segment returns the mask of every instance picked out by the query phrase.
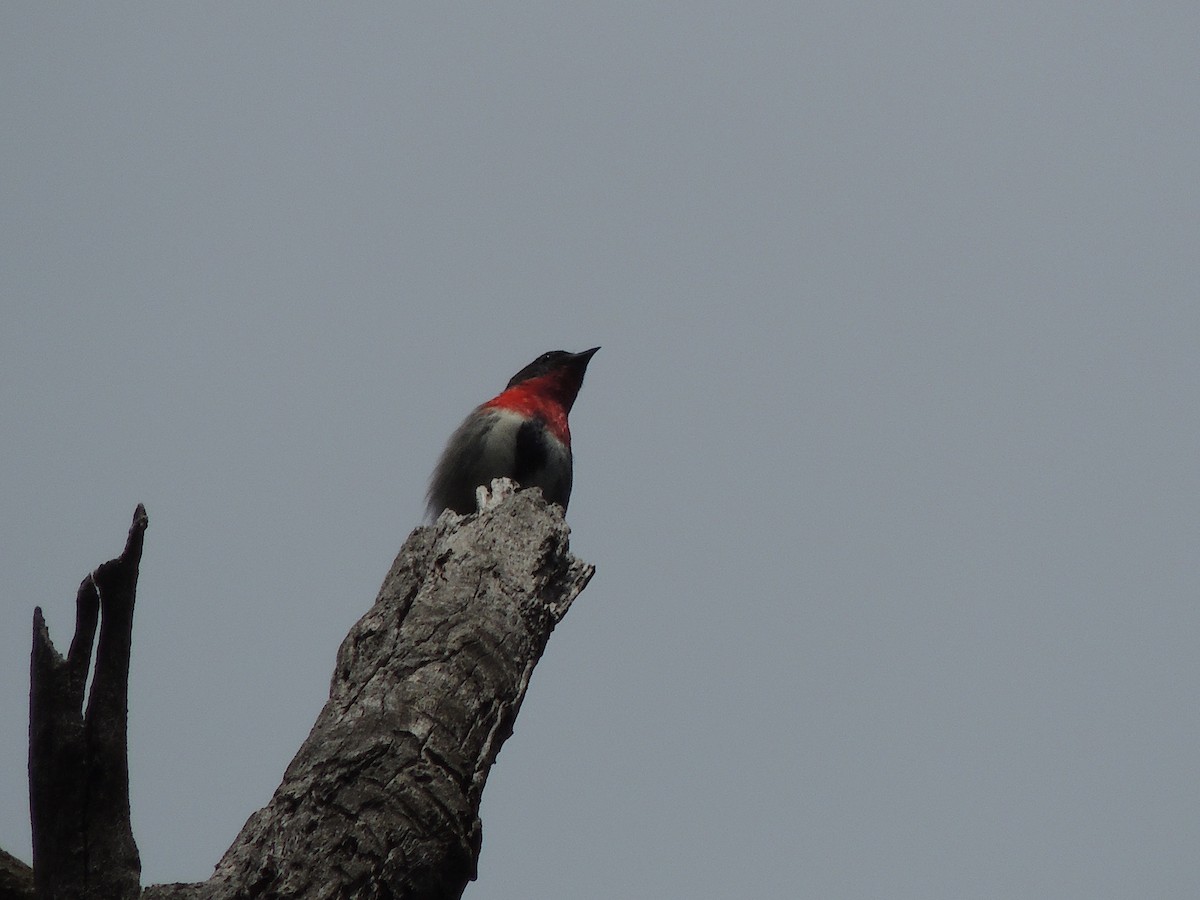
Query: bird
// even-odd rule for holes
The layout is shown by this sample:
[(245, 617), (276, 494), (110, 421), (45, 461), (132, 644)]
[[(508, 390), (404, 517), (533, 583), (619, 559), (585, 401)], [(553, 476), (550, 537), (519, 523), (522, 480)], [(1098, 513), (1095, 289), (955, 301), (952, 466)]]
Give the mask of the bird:
[(432, 475), (427, 494), (428, 513), (433, 519), (447, 508), (464, 515), (476, 512), (476, 488), (498, 477), (508, 477), (523, 488), (539, 487), (547, 500), (567, 509), (573, 482), (573, 461), (568, 418), (591, 358), (601, 348), (597, 347), (577, 353), (556, 350), (544, 353), (511, 378), (503, 392), (474, 409), (450, 437)]

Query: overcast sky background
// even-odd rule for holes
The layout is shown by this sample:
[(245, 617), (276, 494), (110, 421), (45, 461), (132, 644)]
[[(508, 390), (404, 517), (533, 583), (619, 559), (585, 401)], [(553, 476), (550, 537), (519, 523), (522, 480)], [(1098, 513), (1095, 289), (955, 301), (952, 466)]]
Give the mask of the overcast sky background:
[(572, 548), (599, 571), (553, 638), (484, 795), (481, 875), (466, 897), (1130, 898), (1200, 894), (1200, 591), (1198, 478), (1200, 362), (1200, 4), (1179, 3), (738, 3), (197, 4), (6, 4), (0, 12), (0, 548), (0, 846), (29, 859), (25, 737), (31, 612), (40, 603), (60, 649), (69, 644), (78, 581), (121, 549), (136, 502), (150, 511), (134, 635), (130, 725), (133, 817), (147, 882), (204, 879), (250, 813), (266, 803), (323, 704), (338, 642), (371, 603), (401, 541), (420, 520), (427, 474), (457, 421), (543, 350), (600, 346), (572, 418), (576, 455)]

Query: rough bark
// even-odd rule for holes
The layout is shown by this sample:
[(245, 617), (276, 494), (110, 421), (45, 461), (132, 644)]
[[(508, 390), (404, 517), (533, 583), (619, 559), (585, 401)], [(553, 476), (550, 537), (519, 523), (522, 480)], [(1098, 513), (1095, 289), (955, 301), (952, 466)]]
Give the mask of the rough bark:
[[(254, 898), (378, 898), (440, 900), (459, 897), (475, 874), (481, 839), (479, 805), (487, 776), (513, 724), (550, 633), (595, 571), (570, 555), (562, 509), (545, 502), (537, 490), (513, 494), (509, 482), (496, 482), (481, 511), (465, 518), (447, 512), (434, 526), (416, 529), (401, 549), (371, 609), (352, 629), (339, 650), (328, 701), (268, 806), (252, 815), (208, 882), (153, 886), (142, 892), (143, 900), (250, 900)], [(35, 614), (30, 767), (38, 896), (118, 899), (137, 895), (137, 853), (128, 826), (128, 777), (124, 742), (130, 623), (146, 513), (139, 505), (125, 553), (84, 580), (78, 596), (76, 634), (66, 661), (52, 649), (39, 609)], [(86, 717), (79, 715), (99, 609), (100, 628), (96, 670)]]
[(32, 900), (34, 894), (32, 869), (20, 860), (0, 849), (0, 900)]
[(417, 529), (402, 548), (371, 610), (354, 627), (339, 650), (328, 702), (269, 805), (251, 817), (210, 880), (212, 898), (458, 898), (475, 873), (480, 846), (479, 802), (490, 769), (512, 728), (532, 672), (553, 629), (594, 571), (570, 556), (562, 511), (528, 491), (508, 497), (472, 516), (444, 515), (434, 527)]
[[(31, 668), (29, 776), (35, 887), (38, 898), (126, 900), (140, 895), (140, 863), (130, 824), (127, 753), (127, 704), (132, 622), (139, 566), (148, 519), (144, 508), (138, 504), (122, 555), (102, 565), (82, 581), (78, 592), (75, 633), (66, 659), (54, 649), (40, 608), (35, 609)], [(86, 712), (83, 703), (97, 625), (100, 631)]]

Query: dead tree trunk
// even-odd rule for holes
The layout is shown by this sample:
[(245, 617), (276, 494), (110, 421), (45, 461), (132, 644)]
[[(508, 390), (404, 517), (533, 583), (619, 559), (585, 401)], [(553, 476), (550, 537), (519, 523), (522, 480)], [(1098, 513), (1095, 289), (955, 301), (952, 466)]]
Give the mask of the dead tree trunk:
[[(84, 579), (78, 591), (76, 629), (66, 660), (52, 645), (40, 608), (35, 609), (31, 676), (29, 777), (34, 860), (34, 885), (38, 898), (132, 900), (140, 893), (140, 861), (131, 830), (127, 754), (127, 702), (133, 609), (143, 538), (148, 522), (144, 508), (138, 505), (122, 556), (105, 563)], [(94, 673), (85, 713), (83, 701), (98, 619), (100, 628)]]
[[(252, 815), (208, 882), (153, 886), (142, 892), (144, 900), (248, 900), (252, 898), (378, 898), (442, 900), (459, 897), (475, 874), (482, 836), (478, 810), (487, 775), (512, 728), (534, 668), (552, 631), (595, 571), (569, 554), (568, 531), (559, 508), (544, 502), (538, 492), (501, 489), (477, 515), (445, 515), (435, 526), (416, 529), (401, 549), (372, 608), (352, 629), (339, 650), (327, 703), (268, 806)], [(35, 867), (40, 891), (44, 853), (78, 854), (69, 834), (43, 823), (58, 821), (54, 813), (35, 814)], [(81, 600), (75, 643), (57, 678), (72, 692), (76, 643), (90, 642), (88, 606)], [(80, 867), (38, 897), (128, 897), (130, 893), (79, 893)], [(132, 857), (107, 850), (122, 892), (129, 890), (129, 863), (137, 864), (131, 838)], [(63, 752), (56, 743), (31, 741), (31, 773), (34, 753), (56, 761)], [(72, 748), (79, 740), (69, 729), (59, 741)], [(104, 617), (108, 614), (103, 583), (99, 593)], [(38, 848), (39, 835), (56, 846)], [(34, 670), (41, 653), (35, 636)], [(99, 657), (106, 642), (102, 623)]]

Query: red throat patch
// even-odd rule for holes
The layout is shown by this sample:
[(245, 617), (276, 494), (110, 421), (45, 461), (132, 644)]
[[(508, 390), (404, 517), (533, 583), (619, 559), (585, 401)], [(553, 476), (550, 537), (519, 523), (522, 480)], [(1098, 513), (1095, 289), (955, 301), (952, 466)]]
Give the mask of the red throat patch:
[(484, 408), (509, 410), (525, 417), (542, 419), (552, 435), (569, 447), (570, 439), (567, 410), (561, 399), (564, 386), (557, 372), (523, 382), (508, 389), (484, 404)]

